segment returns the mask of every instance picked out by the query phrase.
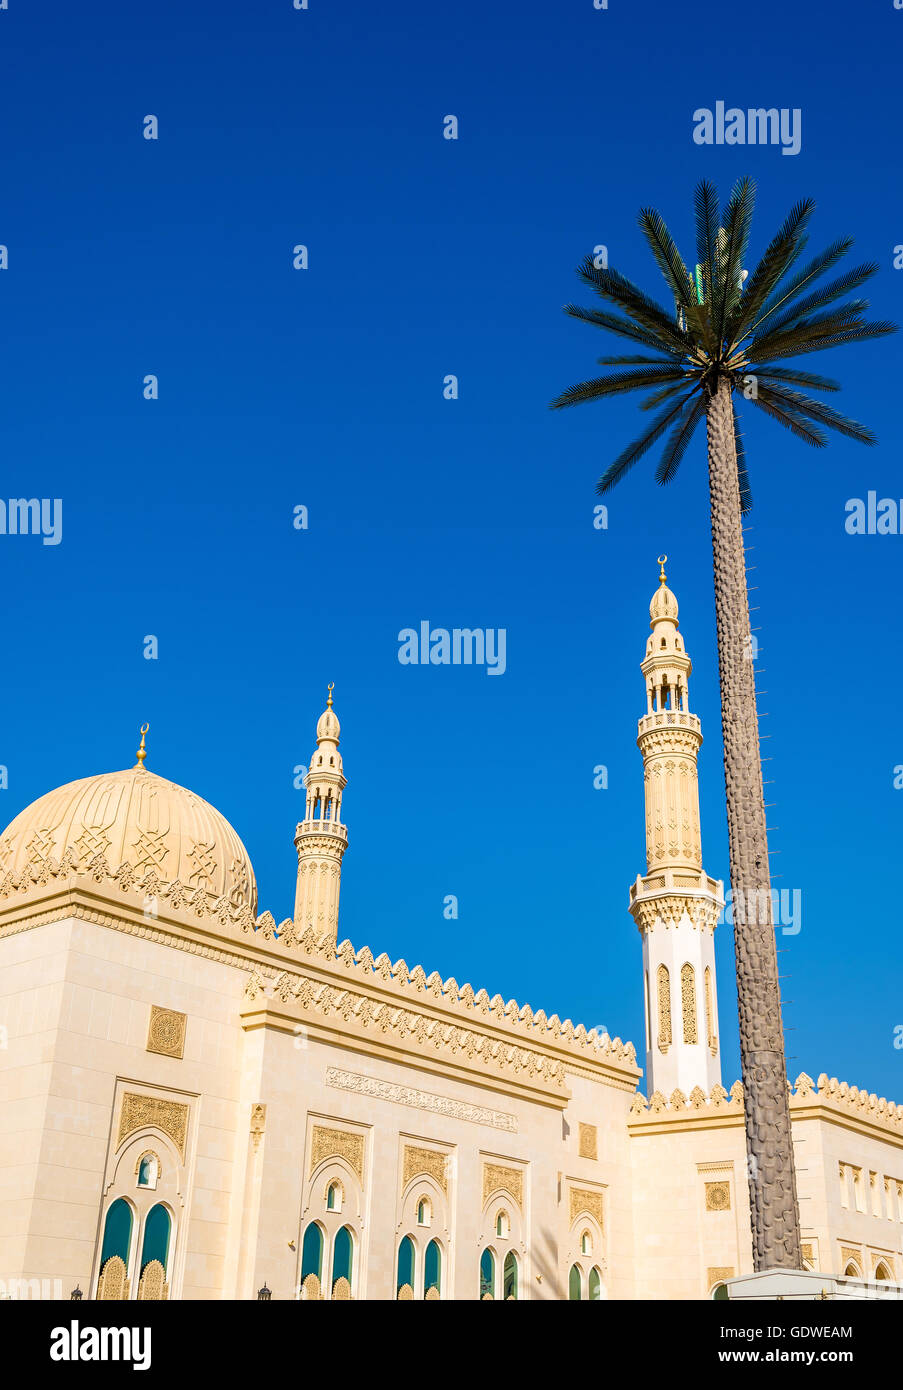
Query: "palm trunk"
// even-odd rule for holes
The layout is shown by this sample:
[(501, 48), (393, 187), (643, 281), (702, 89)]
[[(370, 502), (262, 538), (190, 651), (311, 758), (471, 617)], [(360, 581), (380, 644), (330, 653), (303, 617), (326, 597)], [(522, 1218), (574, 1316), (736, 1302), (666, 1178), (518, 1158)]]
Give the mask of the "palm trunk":
[(755, 1269), (801, 1268), (800, 1233), (771, 894), (764, 803), (732, 402), (730, 381), (722, 377), (707, 402), (708, 462), (727, 807), (739, 1015), (740, 1045)]

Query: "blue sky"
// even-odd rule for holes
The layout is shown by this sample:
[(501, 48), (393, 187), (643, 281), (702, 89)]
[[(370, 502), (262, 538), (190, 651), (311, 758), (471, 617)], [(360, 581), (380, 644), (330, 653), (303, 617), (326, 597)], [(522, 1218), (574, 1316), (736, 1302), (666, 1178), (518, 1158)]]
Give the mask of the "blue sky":
[[(294, 896), (295, 765), (307, 761), (330, 679), (343, 725), (350, 843), (343, 876), (341, 934), (356, 943), (633, 1039), (642, 1052), (641, 942), (626, 909), (628, 886), (644, 868), (642, 773), (635, 739), (655, 556), (664, 549), (695, 671), (690, 691), (706, 737), (701, 764), (704, 859), (710, 874), (728, 877), (703, 435), (699, 434), (674, 485), (658, 489), (648, 460), (610, 497), (608, 530), (593, 529), (594, 481), (640, 424), (629, 400), (552, 414), (547, 402), (617, 346), (559, 311), (580, 292), (572, 269), (595, 244), (607, 245), (610, 262), (658, 294), (660, 280), (635, 226), (639, 206), (659, 206), (691, 258), (693, 184), (706, 175), (724, 190), (743, 172), (760, 183), (753, 251), (759, 254), (793, 201), (816, 197), (815, 245), (852, 233), (855, 259), (882, 264), (870, 288), (875, 317), (903, 318), (892, 248), (903, 241), (896, 98), (903, 11), (765, 3), (726, 34), (665, 3), (460, 4), (228, 3), (29, 5), (0, 10), (0, 117), (4, 134), (0, 235), (10, 266), (0, 274), (3, 494), (64, 499), (63, 543), (0, 536), (0, 582), (6, 595), (0, 713), (1, 822), (53, 785), (133, 762), (138, 723), (150, 720), (148, 766), (202, 793), (233, 821), (255, 861), (262, 907), (287, 916)], [(813, 452), (761, 416), (744, 420), (756, 503), (749, 538), (761, 646), (775, 886), (802, 891), (802, 930), (780, 940), (790, 1072), (829, 1073), (903, 1101), (897, 873), (903, 793), (892, 786), (903, 752), (898, 720), (900, 536), (847, 536), (846, 499), (900, 495), (899, 342), (888, 339), (805, 363), (845, 382), (837, 405), (879, 433), (874, 451), (841, 439)], [(719, 101), (802, 110), (802, 151), (697, 146), (692, 111)], [(398, 631), (420, 624), (507, 629), (507, 671), (399, 665)], [(730, 929), (716, 932), (726, 1084), (738, 1074)], [(297, 243), (309, 246), (309, 269), (291, 268)], [(143, 400), (142, 380), (158, 375), (159, 400)], [(159, 140), (142, 138), (145, 115), (159, 117)], [(309, 508), (308, 530), (292, 529), (294, 506)], [(443, 919), (445, 895), (459, 897), (458, 921)], [(458, 116), (459, 140), (443, 139), (445, 115)], [(158, 636), (159, 660), (143, 659), (145, 635)], [(443, 378), (458, 376), (459, 399), (443, 399)], [(596, 765), (608, 767), (608, 790), (593, 789)]]

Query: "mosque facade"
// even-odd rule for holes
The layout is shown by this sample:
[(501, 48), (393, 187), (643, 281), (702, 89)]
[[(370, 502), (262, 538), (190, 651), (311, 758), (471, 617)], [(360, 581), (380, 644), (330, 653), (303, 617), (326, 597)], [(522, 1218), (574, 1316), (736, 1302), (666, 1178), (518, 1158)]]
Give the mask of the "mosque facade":
[[(0, 1290), (7, 1296), (138, 1300), (703, 1299), (726, 1278), (753, 1270), (742, 1088), (723, 1079), (714, 937), (725, 894), (703, 867), (696, 760), (703, 737), (688, 694), (691, 664), (678, 623), (678, 604), (662, 572), (651, 607), (638, 735), (645, 785), (646, 870), (629, 889), (629, 909), (641, 937), (645, 1035), (641, 1068), (634, 1045), (340, 938), (339, 903), (343, 859), (348, 846), (339, 722), (329, 693), (306, 778), (306, 812), (294, 835), (298, 864), (294, 914), (280, 924), (258, 906), (254, 869), (236, 830), (203, 798), (147, 769), (144, 736), (134, 768), (85, 778), (46, 794), (20, 813), (0, 836)], [(802, 1075), (789, 1088), (806, 1268), (841, 1277), (886, 1281), (903, 1279), (903, 1107), (831, 1078)]]

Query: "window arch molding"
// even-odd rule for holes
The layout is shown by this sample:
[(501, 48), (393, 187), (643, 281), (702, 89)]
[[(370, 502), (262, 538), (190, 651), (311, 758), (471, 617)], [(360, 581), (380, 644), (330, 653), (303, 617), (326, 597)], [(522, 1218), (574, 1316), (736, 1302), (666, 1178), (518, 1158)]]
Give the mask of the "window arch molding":
[[(305, 1186), (305, 1201), (302, 1213), (302, 1225), (313, 1219), (326, 1220), (330, 1235), (334, 1234), (331, 1223), (334, 1217), (340, 1225), (359, 1219), (362, 1203), (361, 1183), (356, 1173), (345, 1159), (338, 1155), (331, 1155), (322, 1160), (312, 1172)], [(341, 1208), (328, 1209), (326, 1205), (329, 1187), (337, 1182), (342, 1188)]]
[[(430, 1237), (425, 1233), (440, 1234), (447, 1240), (449, 1231), (449, 1209), (447, 1196), (436, 1179), (431, 1174), (419, 1173), (412, 1177), (402, 1191), (399, 1218), (396, 1233), (397, 1238), (406, 1233), (415, 1237), (415, 1243), (424, 1249)], [(418, 1221), (418, 1207), (423, 1199), (429, 1204), (429, 1224)]]
[[(140, 1155), (135, 1165), (135, 1173), (138, 1179), (137, 1186), (142, 1189), (155, 1190), (158, 1182), (163, 1175), (163, 1166), (156, 1151), (152, 1149), (144, 1149)], [(141, 1181), (146, 1172), (148, 1181)], [(142, 1165), (148, 1165), (145, 1169), (145, 1173), (142, 1172)]]

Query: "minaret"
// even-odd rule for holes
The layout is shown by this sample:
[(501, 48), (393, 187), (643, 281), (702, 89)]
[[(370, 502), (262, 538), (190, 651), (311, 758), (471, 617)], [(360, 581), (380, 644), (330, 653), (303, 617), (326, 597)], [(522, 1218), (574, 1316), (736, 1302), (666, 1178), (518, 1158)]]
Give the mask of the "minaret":
[(325, 935), (336, 945), (342, 857), (347, 847), (347, 829), (341, 821), (342, 794), (346, 785), (338, 746), (341, 725), (332, 707), (332, 693), (334, 686), (330, 683), (327, 706), (317, 723), (317, 748), (311, 758), (305, 781), (307, 800), (304, 820), (298, 824), (294, 842), (299, 856), (294, 920), (303, 932), (311, 924), (321, 940)]
[(629, 909), (643, 938), (646, 1033), (646, 1082), (649, 1095), (658, 1090), (669, 1099), (676, 1088), (688, 1098), (696, 1086), (708, 1093), (721, 1079), (713, 930), (723, 901), (723, 884), (708, 877), (702, 867), (697, 762), (702, 739), (699, 717), (689, 710), (688, 681), (692, 666), (678, 630), (678, 603), (666, 583), (665, 556), (660, 557), (659, 587), (650, 604), (651, 630), (641, 667), (646, 685), (646, 714), (639, 720), (637, 741), (644, 761), (647, 872), (631, 887)]

